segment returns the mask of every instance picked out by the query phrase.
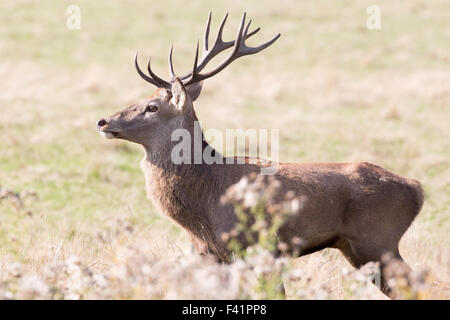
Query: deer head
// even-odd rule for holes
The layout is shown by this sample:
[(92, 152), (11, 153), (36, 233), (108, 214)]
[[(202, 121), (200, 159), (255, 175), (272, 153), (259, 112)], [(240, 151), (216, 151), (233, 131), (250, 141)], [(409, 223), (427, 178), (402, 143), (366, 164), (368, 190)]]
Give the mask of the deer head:
[[(244, 41), (258, 32), (260, 27), (249, 33), (250, 21), (246, 24), (246, 13), (243, 14), (235, 41), (223, 41), (222, 33), (228, 14), (223, 18), (211, 49), (208, 44), (211, 19), (211, 12), (208, 17), (204, 36), (202, 57), (199, 62), (199, 44), (197, 40), (197, 47), (192, 72), (177, 78), (174, 71), (172, 59), (173, 46), (170, 50), (168, 62), (171, 80), (166, 81), (159, 77), (152, 71), (149, 58), (147, 66), (148, 75), (141, 70), (138, 64), (136, 52), (135, 61), (136, 70), (143, 79), (159, 88), (152, 96), (126, 108), (122, 111), (97, 121), (97, 127), (101, 134), (107, 138), (118, 138), (138, 143), (148, 147), (162, 145), (170, 141), (171, 133), (176, 129), (183, 128), (191, 130), (197, 118), (194, 111), (192, 102), (196, 100), (200, 94), (203, 80), (214, 76), (239, 57), (254, 54), (268, 47), (279, 38), (279, 34), (269, 41), (257, 47), (248, 47)], [(234, 48), (229, 56), (215, 68), (208, 72), (201, 73), (211, 59), (223, 51), (230, 48)]]

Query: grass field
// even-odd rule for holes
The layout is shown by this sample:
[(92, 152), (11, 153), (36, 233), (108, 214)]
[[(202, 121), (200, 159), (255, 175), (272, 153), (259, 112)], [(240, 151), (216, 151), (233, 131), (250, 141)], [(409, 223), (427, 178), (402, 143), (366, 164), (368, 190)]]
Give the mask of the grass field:
[[(21, 1), (3, 0), (0, 4), (0, 189), (0, 281), (8, 281), (10, 266), (19, 263), (24, 273), (42, 276), (49, 264), (77, 259), (77, 264), (101, 275), (117, 267), (123, 260), (123, 249), (133, 246), (156, 259), (167, 261), (181, 254), (187, 261), (191, 256), (187, 238), (181, 230), (159, 214), (145, 195), (144, 178), (138, 166), (143, 154), (139, 146), (121, 141), (107, 141), (98, 134), (95, 124), (97, 120), (151, 94), (155, 90), (136, 74), (132, 61), (135, 50), (140, 50), (142, 60), (151, 53), (157, 73), (167, 75), (167, 51), (173, 41), (176, 72), (184, 73), (192, 67), (196, 38), (202, 35), (208, 11), (213, 10), (213, 31), (226, 11), (231, 13), (223, 37), (233, 38), (243, 10), (262, 30), (248, 43), (257, 44), (279, 32), (283, 35), (272, 47), (255, 56), (238, 60), (228, 69), (206, 83), (201, 98), (195, 103), (197, 114), (205, 128), (280, 128), (280, 159), (284, 162), (333, 162), (366, 161), (375, 163), (404, 176), (421, 180), (426, 193), (425, 204), (420, 214), (402, 240), (399, 251), (413, 268), (429, 268), (433, 276), (432, 298), (450, 299), (450, 75), (450, 2), (443, 0), (379, 1), (254, 1), (243, 6), (222, 1), (191, 3), (172, 1)], [(299, 259), (298, 266), (305, 270), (315, 270), (313, 281), (304, 285), (322, 287), (331, 298), (357, 298), (343, 287), (340, 276), (342, 270), (350, 267), (338, 252), (330, 249)], [(368, 30), (366, 9), (371, 3), (381, 7), (381, 30)], [(68, 30), (66, 9), (72, 3), (81, 8), (81, 30)], [(137, 284), (122, 284), (126, 293), (119, 293), (113, 298), (147, 298), (154, 296), (136, 292)], [(165, 294), (165, 298), (181, 296)]]

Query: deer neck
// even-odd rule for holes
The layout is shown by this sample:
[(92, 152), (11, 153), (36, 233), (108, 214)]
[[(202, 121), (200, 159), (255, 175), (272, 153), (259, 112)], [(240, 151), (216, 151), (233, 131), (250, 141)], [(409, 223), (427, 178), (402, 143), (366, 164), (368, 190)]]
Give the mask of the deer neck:
[[(174, 164), (171, 158), (172, 149), (178, 143), (168, 140), (159, 145), (145, 146), (145, 156), (141, 163), (141, 167), (145, 175), (147, 192), (153, 202), (163, 213), (177, 222), (180, 226), (186, 230), (200, 252), (211, 252), (224, 259), (223, 251), (219, 238), (221, 233), (218, 229), (215, 214), (223, 188), (219, 177), (223, 175), (219, 166), (203, 164)], [(202, 143), (202, 150), (209, 146), (206, 141)], [(191, 152), (192, 158), (190, 163), (194, 163), (194, 152)], [(190, 148), (194, 151), (194, 140)]]

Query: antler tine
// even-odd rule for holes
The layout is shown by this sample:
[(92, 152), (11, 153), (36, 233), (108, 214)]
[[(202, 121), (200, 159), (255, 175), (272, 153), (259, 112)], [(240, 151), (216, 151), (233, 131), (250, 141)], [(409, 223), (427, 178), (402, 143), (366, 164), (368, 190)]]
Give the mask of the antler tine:
[[(278, 39), (281, 35), (279, 32), (276, 36), (269, 41), (259, 46), (255, 47), (249, 47), (245, 44), (245, 40), (243, 40), (238, 54), (237, 55), (235, 59), (242, 56), (256, 53), (268, 47), (269, 46)], [(243, 38), (245, 39), (250, 25), (252, 21), (253, 20), (250, 20), (247, 25), (245, 29), (243, 34)]]
[(204, 47), (204, 53), (208, 51), (208, 43), (210, 27), (211, 20), (212, 14), (212, 12), (209, 12), (207, 23), (204, 35), (204, 43), (203, 41)]
[(246, 39), (250, 38), (252, 36), (257, 33), (260, 29), (260, 27), (257, 28), (251, 32), (246, 36)]
[(258, 53), (259, 52), (268, 47), (276, 41), (281, 35), (279, 32), (276, 36), (267, 42), (263, 44), (256, 47), (248, 47), (244, 44), (246, 51), (242, 53), (244, 54), (239, 55), (239, 57), (241, 56)]
[(160, 78), (152, 71), (150, 63), (151, 63), (151, 57), (149, 57), (147, 67), (147, 69), (151, 77), (155, 80), (160, 83), (159, 87), (164, 87), (169, 89), (171, 88), (171, 84)]
[(198, 74), (197, 67), (199, 52), (199, 42), (197, 38), (196, 51), (194, 62), (192, 73), (192, 77), (194, 77)]
[(219, 43), (223, 43), (222, 37), (223, 31), (223, 29), (225, 25), (226, 21), (228, 17), (228, 13), (226, 13), (219, 27), (218, 32), (217, 32), (215, 41), (214, 46), (218, 45)]
[(175, 79), (176, 76), (174, 72), (172, 56), (173, 50), (173, 45), (172, 43), (170, 48), (169, 55), (169, 60), (168, 58), (169, 66), (169, 71), (171, 76), (171, 80)]
[(250, 19), (246, 26), (244, 30), (244, 35), (243, 33), (244, 40), (248, 32), (248, 30), (252, 21), (251, 19)]
[(152, 78), (147, 75), (140, 69), (137, 58), (138, 56), (138, 51), (136, 51), (134, 62), (135, 62), (135, 67), (139, 75), (146, 81), (158, 87), (161, 87), (161, 83)]
[(246, 12), (244, 12), (241, 21), (240, 26), (238, 30), (237, 37), (231, 57), (239, 53), (239, 48), (240, 48), (242, 44), (243, 32), (245, 24), (246, 14)]

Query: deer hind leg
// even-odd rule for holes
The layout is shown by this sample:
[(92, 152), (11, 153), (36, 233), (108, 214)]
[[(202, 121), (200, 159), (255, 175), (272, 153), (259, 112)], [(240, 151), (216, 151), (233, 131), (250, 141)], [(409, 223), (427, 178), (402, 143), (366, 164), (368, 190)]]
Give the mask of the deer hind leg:
[[(359, 269), (360, 267), (369, 262), (380, 262), (379, 283), (379, 289), (387, 296), (393, 299), (399, 298), (388, 284), (388, 280), (390, 279), (390, 274), (396, 271), (387, 269), (392, 268), (389, 264), (394, 260), (397, 262), (397, 266), (400, 266), (405, 269), (410, 270), (409, 266), (404, 262), (398, 251), (398, 244), (389, 244), (377, 245), (373, 242), (353, 241), (340, 238), (335, 245), (343, 254), (346, 258), (354, 267)], [(372, 282), (377, 286), (377, 278), (375, 277)], [(390, 255), (390, 259), (386, 259), (384, 258), (386, 254)]]
[(360, 258), (355, 254), (347, 240), (343, 238), (339, 238), (336, 242), (333, 247), (339, 249), (344, 256), (351, 265), (356, 268), (360, 268), (363, 264)]

